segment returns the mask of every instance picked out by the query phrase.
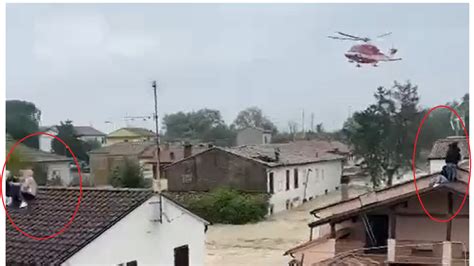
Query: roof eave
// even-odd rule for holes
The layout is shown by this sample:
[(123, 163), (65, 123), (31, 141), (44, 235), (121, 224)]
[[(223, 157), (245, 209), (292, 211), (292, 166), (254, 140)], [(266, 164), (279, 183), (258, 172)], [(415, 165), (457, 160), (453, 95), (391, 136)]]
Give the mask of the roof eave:
[[(416, 193), (414, 196), (413, 192), (409, 192), (409, 193), (395, 197), (382, 201), (377, 201), (361, 207), (356, 209), (350, 210), (346, 212), (326, 217), (308, 224), (310, 228), (332, 222), (336, 222), (346, 220), (351, 218), (360, 213), (363, 213), (381, 207), (385, 205), (397, 204), (397, 202), (404, 201), (412, 197), (416, 196)], [(442, 189), (447, 189), (458, 193), (460, 192), (453, 188), (445, 186), (439, 187), (429, 187), (417, 190), (419, 195), (420, 195), (437, 190)], [(344, 201), (346, 202), (354, 200), (360, 197), (358, 197), (350, 200)], [(332, 206), (335, 206), (344, 202), (340, 202)], [(315, 215), (315, 211), (312, 211), (311, 214)]]

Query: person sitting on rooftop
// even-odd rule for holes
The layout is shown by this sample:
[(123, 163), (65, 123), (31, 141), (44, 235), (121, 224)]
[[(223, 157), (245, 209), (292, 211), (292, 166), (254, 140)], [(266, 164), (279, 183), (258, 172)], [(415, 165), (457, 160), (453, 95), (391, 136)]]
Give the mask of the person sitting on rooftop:
[(28, 206), (27, 201), (31, 200), (35, 198), (37, 193), (37, 185), (33, 177), (33, 171), (29, 169), (22, 171), (22, 175), (19, 180), (21, 182), (19, 183), (12, 179), (14, 178), (7, 179), (6, 196), (7, 196), (6, 205), (11, 206), (15, 200), (16, 201), (20, 202), (20, 208), (24, 208)]
[(452, 142), (454, 143), (449, 144), (448, 150), (446, 154), (445, 161), (446, 165), (443, 166), (441, 173), (442, 177), (434, 184), (434, 188), (442, 183), (452, 182), (456, 180), (457, 176), (457, 166), (461, 158), (460, 150), (457, 142)]

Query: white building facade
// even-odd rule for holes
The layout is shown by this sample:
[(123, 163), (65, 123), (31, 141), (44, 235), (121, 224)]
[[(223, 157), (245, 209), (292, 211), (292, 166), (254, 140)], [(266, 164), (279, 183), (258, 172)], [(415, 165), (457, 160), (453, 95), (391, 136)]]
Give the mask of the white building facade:
[(271, 131), (258, 128), (249, 127), (244, 129), (243, 129), (238, 132), (236, 138), (236, 145), (238, 146), (247, 145), (251, 145), (270, 144), (272, 140), (272, 133)]
[(342, 159), (336, 160), (324, 161), (307, 164), (290, 166), (283, 166), (272, 168), (268, 168), (267, 173), (267, 192), (271, 193), (272, 195), (269, 201), (269, 214), (278, 212), (296, 207), (321, 195), (324, 195), (332, 191), (340, 189), (343, 165)]
[(59, 179), (63, 185), (67, 185), (66, 186), (70, 184), (73, 178), (73, 176), (71, 172), (70, 165), (71, 161), (70, 161), (47, 162), (43, 164), (47, 167), (47, 174), (48, 180), (55, 180)]
[[(52, 153), (52, 143), (54, 139), (55, 138), (44, 134), (42, 134), (38, 136), (39, 142), (39, 150), (50, 153), (51, 151)], [(50, 128), (42, 132), (44, 132), (47, 133), (51, 135), (56, 136), (58, 132), (57, 131), (55, 128)]]
[(176, 260), (183, 259), (183, 256), (187, 256), (188, 265), (204, 265), (205, 251), (205, 235), (208, 223), (179, 205), (165, 197), (162, 197), (162, 223), (153, 220), (153, 208), (159, 208), (157, 204), (151, 204), (158, 202), (158, 196), (154, 196), (134, 210), (71, 257), (62, 265), (66, 266), (79, 265), (117, 265), (131, 263), (131, 265), (176, 265)]

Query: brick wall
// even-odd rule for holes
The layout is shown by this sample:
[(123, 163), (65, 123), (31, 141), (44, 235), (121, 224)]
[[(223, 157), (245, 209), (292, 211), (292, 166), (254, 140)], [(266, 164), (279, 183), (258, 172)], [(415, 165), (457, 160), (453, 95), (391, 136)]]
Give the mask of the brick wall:
[(165, 174), (168, 181), (168, 191), (208, 191), (215, 188), (226, 186), (245, 191), (254, 192), (266, 192), (267, 188), (266, 168), (262, 165), (254, 161), (237, 156), (219, 149), (212, 149), (208, 151), (189, 158), (173, 165), (165, 169)]

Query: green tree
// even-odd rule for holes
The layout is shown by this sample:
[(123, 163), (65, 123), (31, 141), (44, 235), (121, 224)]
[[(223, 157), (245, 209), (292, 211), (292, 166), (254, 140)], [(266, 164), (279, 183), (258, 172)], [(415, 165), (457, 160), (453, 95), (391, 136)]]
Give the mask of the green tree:
[(322, 123), (320, 123), (316, 125), (316, 133), (319, 133), (320, 134), (325, 132), (324, 128)]
[(257, 107), (250, 107), (241, 111), (237, 116), (233, 123), (236, 129), (242, 129), (248, 127), (253, 127), (262, 128), (267, 130), (271, 130), (275, 133), (277, 133), (277, 129), (275, 125), (263, 114), (262, 110)]
[[(452, 115), (451, 111), (445, 108), (440, 108), (431, 112), (429, 116), (425, 121), (422, 129), (419, 136), (418, 141), (417, 147), (422, 153), (424, 150), (425, 156), (426, 156), (436, 140), (457, 134), (452, 128), (450, 124), (450, 120)], [(469, 134), (469, 94), (465, 94), (462, 98), (460, 105), (457, 101), (449, 102), (445, 104), (452, 107), (456, 107), (461, 108), (465, 116), (464, 119), (465, 126)], [(423, 116), (429, 111), (427, 109), (423, 111)], [(464, 135), (464, 132), (459, 133)], [(424, 157), (420, 159), (425, 159)]]
[[(8, 159), (6, 166), (6, 170), (10, 170), (11, 174), (16, 176), (18, 175), (20, 170), (24, 169), (27, 165), (24, 161), (24, 156), (18, 149), (14, 149), (9, 158)], [(6, 151), (8, 155), (8, 153), (12, 145), (7, 145), (7, 149)]]
[(88, 141), (84, 141), (83, 143), (87, 152), (97, 149), (99, 149), (102, 145), (99, 141), (95, 140), (86, 140)]
[[(10, 135), (16, 140), (20, 140), (28, 135), (39, 131), (39, 123), (41, 116), (41, 111), (34, 105), (36, 104), (30, 102), (17, 100), (7, 100), (6, 103), (6, 132)], [(35, 148), (39, 147), (38, 137), (34, 136), (27, 139), (23, 142), (26, 145)]]
[[(60, 126), (57, 126), (58, 132), (57, 137), (64, 141), (70, 148), (75, 155), (80, 160), (88, 162), (89, 161), (89, 157), (87, 153), (88, 151), (86, 145), (82, 141), (75, 137), (75, 133), (74, 128), (72, 121), (68, 120), (64, 122), (60, 122)], [(58, 140), (54, 139), (52, 143), (52, 148), (54, 153), (65, 156), (72, 157), (72, 155), (62, 143)]]
[[(47, 166), (39, 163), (33, 166), (33, 170), (36, 183), (41, 186), (50, 185), (59, 185), (61, 185), (53, 182), (53, 184), (51, 182), (51, 180), (48, 180), (47, 171)], [(55, 182), (58, 182), (56, 179)]]
[(227, 126), (223, 120), (219, 111), (210, 109), (202, 109), (197, 111), (188, 113), (180, 112), (173, 114), (164, 115), (163, 121), (166, 132), (165, 134), (165, 138), (171, 140), (192, 140), (210, 142), (223, 145), (232, 145), (235, 137), (235, 134), (233, 130)]
[(465, 121), (464, 121), (466, 129), (468, 132), (469, 134), (469, 93), (468, 93), (463, 96), (462, 101), (461, 108), (464, 109), (465, 117)]
[(392, 184), (394, 174), (401, 170), (411, 166), (414, 137), (420, 121), (422, 113), (418, 108), (419, 100), (416, 86), (414, 86), (409, 82), (402, 84), (395, 82), (392, 88), (388, 89), (381, 87), (378, 88), (375, 94), (376, 103), (371, 105), (363, 111), (357, 112), (345, 123), (343, 131), (349, 141), (354, 148), (355, 155), (364, 158), (367, 170), (371, 177), (372, 181), (375, 186), (379, 185), (381, 180), (386, 180), (388, 185)]
[(190, 209), (206, 219), (213, 223), (236, 224), (245, 224), (251, 222), (256, 222), (262, 220), (267, 213), (268, 207), (267, 199), (261, 195), (252, 195), (240, 192), (236, 190), (227, 188), (217, 188), (201, 198), (196, 199), (190, 202), (189, 205)]
[(110, 177), (111, 184), (115, 187), (136, 188), (141, 188), (145, 187), (145, 183), (142, 170), (138, 163), (128, 159), (126, 159), (122, 165), (114, 169)]

